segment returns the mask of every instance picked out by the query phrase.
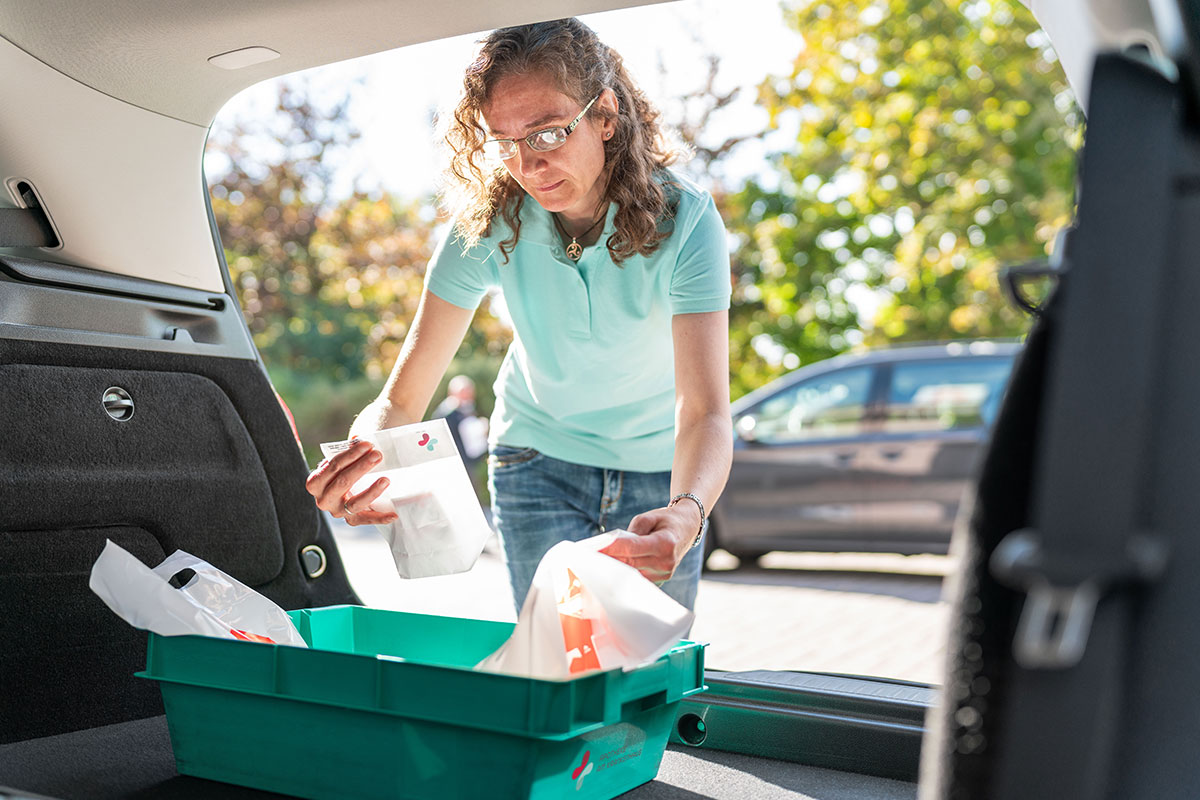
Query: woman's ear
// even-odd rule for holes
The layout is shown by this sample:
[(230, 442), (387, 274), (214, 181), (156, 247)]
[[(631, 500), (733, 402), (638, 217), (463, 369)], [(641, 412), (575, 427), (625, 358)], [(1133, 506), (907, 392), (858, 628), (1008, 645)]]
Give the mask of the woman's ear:
[(605, 88), (596, 102), (605, 113), (600, 117), (603, 121), (601, 128), (602, 138), (607, 141), (615, 135), (619, 110), (619, 103), (615, 92), (610, 88)]

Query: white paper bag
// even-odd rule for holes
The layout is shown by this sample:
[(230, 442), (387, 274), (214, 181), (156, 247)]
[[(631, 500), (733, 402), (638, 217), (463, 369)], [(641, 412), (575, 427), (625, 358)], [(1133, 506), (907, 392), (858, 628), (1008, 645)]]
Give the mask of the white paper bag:
[(599, 669), (631, 669), (656, 659), (676, 644), (690, 629), (694, 615), (633, 568), (598, 551), (613, 542), (614, 534), (604, 534), (579, 542), (561, 542), (550, 549), (540, 562), (512, 635), (497, 651), (477, 665), (476, 669), (544, 679), (560, 679)]
[[(92, 569), (88, 585), (114, 612), (132, 626), (166, 636), (193, 634), (308, 647), (285, 611), (272, 601), (206, 562), (181, 550), (175, 552), (152, 570), (112, 541), (108, 540)], [(170, 579), (185, 570), (195, 572), (180, 589), (171, 585)]]
[[(445, 418), (365, 434), (361, 438), (371, 442), (383, 455), (381, 462), (351, 488), (354, 493), (362, 492), (382, 476), (390, 479), (390, 485), (370, 506), (372, 510), (397, 513), (398, 519), (387, 525), (376, 526), (390, 546), (399, 576), (406, 578), (419, 578), (465, 572), (473, 566), (492, 532), (487, 523)], [(322, 454), (327, 458), (349, 447), (350, 441), (321, 444)]]

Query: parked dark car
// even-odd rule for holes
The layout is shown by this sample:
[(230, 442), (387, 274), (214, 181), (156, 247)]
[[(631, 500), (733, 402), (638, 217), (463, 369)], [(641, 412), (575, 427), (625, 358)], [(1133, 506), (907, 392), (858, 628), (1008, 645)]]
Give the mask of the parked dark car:
[(890, 348), (834, 358), (796, 370), (732, 404), (736, 435), (732, 469), (726, 490), (714, 510), (707, 548), (724, 548), (746, 562), (774, 550), (895, 552), (905, 554), (947, 552), (958, 505), (978, 462), (1020, 345), (1014, 342), (977, 341)]

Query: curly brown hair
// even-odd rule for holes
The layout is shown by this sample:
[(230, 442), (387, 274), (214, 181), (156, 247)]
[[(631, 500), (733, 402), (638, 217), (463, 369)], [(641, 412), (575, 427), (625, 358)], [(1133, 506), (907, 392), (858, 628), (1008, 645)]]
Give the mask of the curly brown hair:
[(489, 233), (498, 213), (513, 233), (499, 245), (506, 262), (520, 235), (520, 215), (525, 193), (503, 166), (489, 161), (482, 151), (487, 132), (483, 127), (481, 113), (498, 81), (510, 75), (542, 72), (553, 80), (561, 92), (583, 105), (607, 88), (616, 94), (618, 109), (616, 116), (597, 105), (591, 110), (617, 122), (613, 137), (604, 142), (606, 185), (603, 199), (616, 204), (615, 231), (606, 242), (607, 250), (618, 265), (633, 254), (649, 255), (670, 235), (676, 190), (664, 168), (677, 159), (681, 151), (667, 142), (658, 124), (659, 115), (626, 71), (621, 56), (600, 41), (594, 32), (576, 18), (498, 29), (481, 41), (478, 55), (465, 71), (462, 96), (455, 107), (444, 139), (453, 152), (446, 174), (445, 200), (456, 218), (456, 230), (468, 249)]

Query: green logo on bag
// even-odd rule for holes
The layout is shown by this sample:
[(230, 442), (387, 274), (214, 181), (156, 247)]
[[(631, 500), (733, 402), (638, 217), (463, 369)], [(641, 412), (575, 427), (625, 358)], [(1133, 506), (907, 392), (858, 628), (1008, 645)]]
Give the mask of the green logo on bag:
[(425, 446), (427, 450), (432, 452), (438, 441), (437, 439), (432, 439), (428, 433), (423, 433), (418, 442), (418, 446)]

